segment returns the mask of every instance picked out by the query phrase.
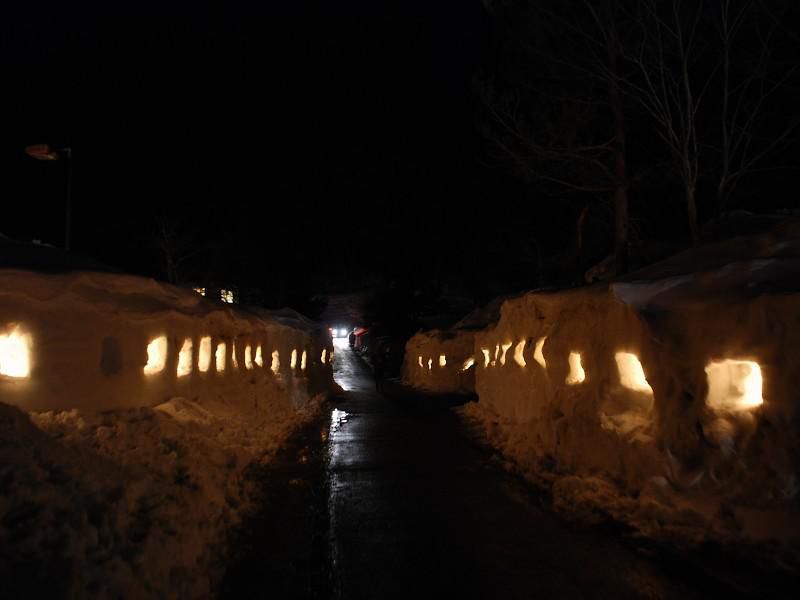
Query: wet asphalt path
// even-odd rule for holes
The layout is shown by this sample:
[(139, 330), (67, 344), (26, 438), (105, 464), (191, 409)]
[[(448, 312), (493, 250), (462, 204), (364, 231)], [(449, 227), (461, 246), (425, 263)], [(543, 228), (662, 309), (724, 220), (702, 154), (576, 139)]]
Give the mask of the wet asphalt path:
[(336, 351), (335, 378), (346, 392), (331, 402), (320, 420), (295, 434), (273, 463), (256, 475), (264, 489), (265, 508), (254, 522), (246, 524), (241, 550), (224, 583), (221, 597), (371, 599), (406, 598), (695, 598), (712, 592), (698, 588), (696, 581), (686, 585), (673, 567), (644, 557), (616, 535), (579, 527), (557, 517), (517, 478), (505, 472), (490, 451), (475, 443), (445, 399), (426, 398), (391, 385), (385, 394), (377, 394), (368, 369), (348, 348)]

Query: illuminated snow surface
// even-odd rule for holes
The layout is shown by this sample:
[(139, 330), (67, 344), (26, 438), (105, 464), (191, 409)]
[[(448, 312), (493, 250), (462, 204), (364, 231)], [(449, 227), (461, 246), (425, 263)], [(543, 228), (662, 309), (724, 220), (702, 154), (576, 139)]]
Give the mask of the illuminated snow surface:
[[(568, 290), (534, 291), (502, 299), (495, 317), (475, 327), (417, 333), (406, 348), (424, 357), (446, 352), (454, 368), (422, 369), (409, 360), (404, 363), (403, 381), (414, 388), (450, 393), (475, 391), (479, 401), (467, 405), (463, 412), (486, 432), (488, 441), (512, 461), (516, 470), (551, 493), (558, 509), (585, 516), (600, 513), (625, 522), (643, 536), (694, 544), (708, 539), (724, 544), (753, 543), (759, 560), (783, 561), (783, 551), (800, 565), (800, 482), (796, 424), (800, 408), (796, 388), (797, 358), (800, 345), (800, 226), (795, 222), (766, 234), (692, 249), (612, 283)], [(475, 367), (464, 374), (457, 368), (473, 359)]]
[[(247, 312), (210, 302), (194, 292), (135, 277), (93, 273), (46, 275), (21, 271), (0, 271), (0, 319), (13, 315), (13, 327), (0, 321), (0, 577), (0, 596), (71, 598), (208, 598), (223, 573), (227, 536), (253, 508), (251, 491), (241, 477), (249, 464), (270, 458), (294, 429), (316, 415), (331, 373), (310, 359), (302, 378), (280, 371), (277, 348), (273, 355), (276, 374), (263, 361), (255, 344), (268, 339), (276, 348), (309, 347), (318, 358), (325, 330), (290, 310)], [(242, 370), (233, 370), (233, 340), (238, 340)]]

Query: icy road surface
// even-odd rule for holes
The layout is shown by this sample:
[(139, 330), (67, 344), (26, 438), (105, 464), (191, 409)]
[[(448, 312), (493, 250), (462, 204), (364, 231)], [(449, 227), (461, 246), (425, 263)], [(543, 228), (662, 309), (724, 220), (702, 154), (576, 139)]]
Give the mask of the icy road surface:
[(229, 570), (222, 597), (367, 599), (410, 598), (691, 598), (714, 592), (693, 576), (690, 584), (678, 568), (647, 559), (614, 534), (570, 524), (552, 513), (519, 479), (503, 471), (501, 463), (472, 439), (446, 400), (417, 396), (389, 384), (387, 394), (376, 394), (370, 372), (349, 349), (341, 348), (335, 354), (335, 377), (346, 393), (329, 404), (321, 421), (298, 432), (276, 460), (257, 476), (265, 491), (265, 509), (256, 522), (249, 523), (240, 558)]

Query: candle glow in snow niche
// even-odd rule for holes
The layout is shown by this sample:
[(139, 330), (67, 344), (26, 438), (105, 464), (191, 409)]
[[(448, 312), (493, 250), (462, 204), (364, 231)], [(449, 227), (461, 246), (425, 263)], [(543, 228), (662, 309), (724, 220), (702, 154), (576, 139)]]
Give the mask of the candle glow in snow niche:
[(547, 336), (545, 336), (540, 338), (537, 342), (535, 346), (534, 355), (534, 359), (542, 368), (546, 369), (547, 367), (546, 361), (543, 354), (543, 349)]
[(184, 377), (190, 375), (192, 371), (192, 349), (193, 347), (191, 338), (186, 338), (179, 353), (179, 358), (177, 368), (177, 377)]
[(599, 407), (599, 417), (602, 428), (615, 433), (629, 442), (653, 442), (654, 416), (654, 394), (652, 388), (647, 380), (643, 365), (635, 353), (620, 351), (615, 353), (619, 386), (611, 386), (602, 397)]
[(4, 333), (0, 333), (0, 374), (7, 377), (20, 379), (29, 377), (30, 371), (32, 344), (32, 338), (30, 334), (22, 332), (19, 326), (15, 325)]
[(224, 342), (220, 342), (217, 346), (215, 357), (216, 363), (216, 372), (224, 372), (226, 364), (226, 345)]
[(251, 370), (255, 367), (252, 358), (252, 349), (249, 344), (245, 346), (244, 358), (245, 362), (245, 367), (247, 370)]
[(705, 403), (714, 411), (741, 411), (751, 409), (763, 404), (762, 389), (762, 376), (759, 364), (752, 361), (727, 359), (721, 361), (709, 363), (705, 368), (708, 382), (708, 395)]
[(580, 353), (575, 352), (570, 352), (569, 357), (569, 366), (570, 370), (565, 382), (569, 385), (576, 385), (585, 381), (585, 372), (582, 366)]
[(160, 372), (166, 367), (167, 353), (167, 349), (168, 345), (166, 336), (159, 336), (151, 341), (147, 347), (147, 362), (143, 370), (145, 375), (152, 375)]
[(212, 344), (211, 337), (207, 336), (201, 338), (198, 353), (198, 367), (199, 371), (205, 373), (210, 369)]
[(526, 344), (526, 340), (521, 340), (515, 347), (514, 356), (514, 360), (519, 366), (524, 368), (527, 364), (524, 356), (524, 351)]
[(636, 391), (652, 395), (653, 391), (646, 379), (644, 371), (641, 363), (636, 355), (628, 352), (616, 352), (615, 357), (620, 377), (620, 382), (623, 387)]

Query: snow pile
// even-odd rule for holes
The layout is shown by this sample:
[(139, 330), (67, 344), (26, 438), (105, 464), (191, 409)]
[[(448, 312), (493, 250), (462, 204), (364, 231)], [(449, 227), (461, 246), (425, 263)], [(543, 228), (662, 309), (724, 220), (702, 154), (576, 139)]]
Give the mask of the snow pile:
[[(275, 375), (283, 376), (290, 386), (298, 379), (313, 393), (327, 390), (332, 377), (330, 361), (323, 361), (323, 349), (329, 357), (333, 347), (327, 330), (288, 310), (276, 312), (249, 310), (212, 302), (191, 291), (132, 276), (95, 273), (48, 275), (10, 270), (0, 272), (0, 400), (27, 410), (104, 410), (156, 405), (172, 397), (187, 397), (202, 403), (224, 395), (229, 403), (252, 405), (260, 389)], [(5, 365), (24, 359), (30, 366), (22, 377), (8, 376)], [(28, 341), (27, 355), (20, 347), (20, 335)], [(291, 359), (293, 353), (298, 357), (293, 365)], [(2, 352), (13, 343), (10, 353)]]
[(331, 384), (330, 339), (325, 330), (291, 311), (248, 311), (209, 303), (192, 292), (132, 277), (92, 273), (51, 276), (16, 271), (0, 272), (0, 576), (2, 595), (65, 597), (209, 597), (221, 574), (226, 537), (250, 508), (249, 494), (242, 476), (248, 464), (269, 457), (295, 427), (313, 415)]
[(417, 333), (406, 343), (402, 371), (403, 384), (422, 390), (439, 393), (475, 393), (475, 366), (474, 345), (475, 333), (498, 321), (503, 298), (497, 298), (484, 308), (473, 311), (447, 331), (435, 330)]
[(473, 357), (474, 339), (474, 331), (457, 331), (447, 332), (434, 330), (416, 334), (406, 344), (404, 358), (402, 379), (404, 384), (427, 391), (446, 393), (474, 393), (474, 361)]
[[(589, 518), (610, 517), (626, 521), (648, 536), (670, 539), (769, 543), (781, 560), (796, 560), (800, 533), (800, 420), (796, 378), (800, 362), (800, 242), (779, 237), (760, 240), (758, 259), (712, 264), (707, 271), (677, 274), (663, 279), (641, 279), (563, 292), (531, 293), (504, 301), (498, 324), (475, 335), (476, 389), (480, 401), (463, 409), (484, 426), (491, 442), (506, 454), (526, 476), (551, 490), (557, 507)], [(676, 261), (667, 266), (675, 273)]]

